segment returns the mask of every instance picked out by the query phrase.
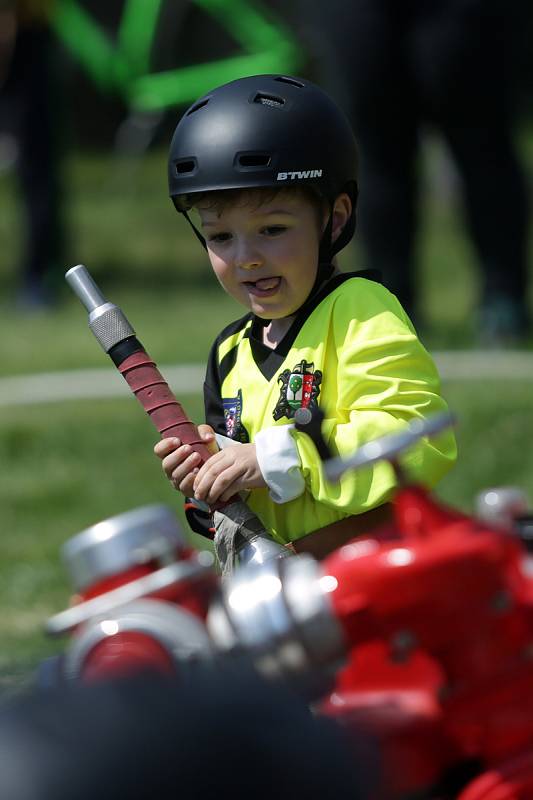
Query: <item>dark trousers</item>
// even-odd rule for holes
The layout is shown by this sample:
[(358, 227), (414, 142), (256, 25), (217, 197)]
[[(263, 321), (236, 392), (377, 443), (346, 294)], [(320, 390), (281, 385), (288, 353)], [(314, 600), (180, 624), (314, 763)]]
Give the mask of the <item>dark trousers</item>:
[(527, 20), (527, 0), (403, 0), (330, 0), (316, 5), (315, 25), (320, 31), (324, 80), (351, 117), (360, 149), (361, 158), (358, 230), (368, 260), (365, 266), (381, 269), (386, 284), (410, 311), (415, 304), (414, 247), (417, 224), (417, 157), (421, 124), (430, 123), (440, 131), (455, 161), (463, 183), (465, 209), (470, 233), (481, 264), (483, 300), (502, 294), (522, 304), (526, 288), (527, 196), (513, 141), (513, 82), (521, 33)]
[(58, 280), (61, 265), (62, 245), (62, 229), (60, 213), (59, 148), (59, 125), (57, 119), (57, 87), (53, 85), (52, 67), (53, 45), (51, 32), (45, 27), (19, 28), (7, 78), (0, 92), (0, 125), (14, 135), (18, 146), (17, 173), (24, 212), (22, 259), (20, 270), (21, 283), (28, 288), (45, 286), (51, 289)]

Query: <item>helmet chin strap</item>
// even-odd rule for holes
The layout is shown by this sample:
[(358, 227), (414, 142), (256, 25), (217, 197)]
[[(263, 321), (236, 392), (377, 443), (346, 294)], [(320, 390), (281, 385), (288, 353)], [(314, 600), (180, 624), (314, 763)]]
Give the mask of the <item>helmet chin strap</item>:
[(344, 248), (352, 238), (354, 233), (356, 224), (355, 205), (355, 195), (352, 212), (344, 227), (335, 241), (336, 242), (332, 242), (332, 237), (334, 202), (330, 203), (329, 215), (327, 224), (323, 232), (319, 247), (319, 251), (317, 271), (315, 281), (307, 298), (297, 312), (300, 313), (311, 303), (320, 289), (333, 275), (335, 268), (333, 264), (333, 257)]
[(316, 290), (324, 281), (330, 277), (334, 270), (332, 262), (335, 254), (334, 245), (332, 241), (333, 209), (333, 204), (331, 204), (327, 223), (322, 235), (319, 246), (318, 265), (316, 279), (309, 296), (312, 296)]
[(199, 230), (195, 225), (189, 216), (187, 211), (178, 209), (185, 218), (191, 227), (195, 235), (201, 244), (203, 248), (207, 251), (207, 246), (205, 238)]

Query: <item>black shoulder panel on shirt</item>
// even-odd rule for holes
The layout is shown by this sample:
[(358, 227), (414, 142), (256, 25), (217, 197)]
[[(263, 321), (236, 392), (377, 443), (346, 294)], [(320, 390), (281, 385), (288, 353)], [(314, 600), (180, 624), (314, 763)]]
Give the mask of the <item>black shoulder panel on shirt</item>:
[(207, 424), (211, 425), (215, 432), (225, 436), (227, 435), (223, 403), (220, 390), (204, 382), (204, 406), (205, 420)]
[(235, 365), (237, 359), (238, 351), (238, 345), (227, 352), (220, 362), (218, 368), (219, 369), (220, 385), (221, 385), (232, 369)]
[(230, 336), (245, 328), (247, 324), (254, 316), (252, 312), (249, 313), (227, 325), (216, 338), (215, 343), (217, 347), (226, 339)]
[(220, 378), (220, 369), (218, 361), (218, 350), (220, 345), (228, 338), (244, 328), (245, 328), (249, 321), (253, 316), (250, 312), (239, 319), (231, 323), (223, 329), (221, 333), (217, 336), (210, 350), (207, 367), (206, 380), (207, 383), (214, 386), (221, 385), (222, 381)]
[(221, 396), (221, 385), (235, 362), (237, 354), (237, 348), (232, 348), (219, 365), (218, 358), (218, 350), (221, 343), (226, 339), (246, 327), (253, 315), (249, 313), (226, 326), (217, 337), (211, 348), (208, 359), (204, 387), (204, 409), (206, 422), (212, 426), (217, 433), (227, 435), (223, 403)]

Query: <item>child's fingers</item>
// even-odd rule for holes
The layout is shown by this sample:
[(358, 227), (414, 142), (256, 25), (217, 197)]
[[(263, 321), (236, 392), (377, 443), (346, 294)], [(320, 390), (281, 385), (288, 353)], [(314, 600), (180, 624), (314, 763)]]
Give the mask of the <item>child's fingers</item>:
[(216, 477), (207, 494), (204, 498), (208, 505), (212, 505), (220, 500), (226, 500), (238, 492), (242, 487), (239, 480), (240, 472), (234, 464), (231, 468), (225, 470)]
[(194, 471), (193, 479), (197, 472), (201, 461), (200, 456), (196, 453), (193, 452), (170, 472), (169, 477), (174, 485), (181, 490), (181, 483)]
[(219, 496), (219, 501), (224, 502), (228, 501), (232, 497), (239, 494), (245, 487), (241, 485), (240, 480), (237, 480), (229, 486), (226, 490), (221, 492)]
[(181, 440), (178, 438), (164, 438), (156, 443), (154, 447), (154, 454), (158, 457), (162, 459), (171, 452), (177, 449), (181, 444)]
[(218, 500), (222, 494), (234, 483), (241, 471), (238, 465), (230, 463), (228, 464), (223, 457), (212, 457), (202, 468), (194, 481), (194, 495), (196, 499), (205, 500), (208, 504), (212, 504)]
[(193, 485), (194, 479), (197, 469), (193, 469), (193, 471), (187, 474), (183, 479), (178, 482), (173, 480), (172, 482), (176, 490), (178, 490), (187, 497), (192, 497), (194, 493), (193, 490)]
[(189, 471), (195, 466), (199, 466), (201, 462), (201, 457), (196, 453), (192, 449), (189, 445), (182, 445), (162, 459), (162, 469), (170, 480), (172, 480), (172, 474), (180, 465), (190, 459), (188, 466)]
[(204, 499), (218, 474), (227, 467), (225, 455), (223, 449), (206, 461), (201, 467), (194, 482), (194, 494), (197, 499)]

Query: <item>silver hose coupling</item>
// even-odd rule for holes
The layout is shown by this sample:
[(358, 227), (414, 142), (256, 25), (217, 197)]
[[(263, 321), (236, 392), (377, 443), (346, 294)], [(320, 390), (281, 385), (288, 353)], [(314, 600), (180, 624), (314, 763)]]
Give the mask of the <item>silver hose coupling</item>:
[(329, 595), (332, 588), (333, 577), (324, 574), (319, 563), (309, 555), (300, 555), (291, 558), (270, 560), (261, 565), (244, 566), (233, 573), (222, 586), (221, 593), (208, 612), (207, 627), (217, 649), (222, 652), (247, 654), (261, 673), (270, 678), (307, 678), (309, 684), (317, 684), (322, 677), (331, 675), (340, 666), (348, 648), (339, 622), (335, 617)]
[(89, 313), (89, 327), (106, 353), (114, 346), (125, 339), (135, 335), (134, 329), (120, 308), (114, 304), (107, 301), (87, 269), (84, 265), (80, 264), (69, 269), (65, 275), (65, 279), (78, 297)]

